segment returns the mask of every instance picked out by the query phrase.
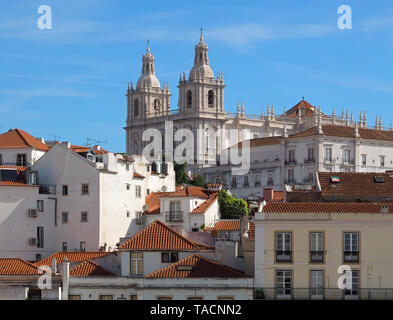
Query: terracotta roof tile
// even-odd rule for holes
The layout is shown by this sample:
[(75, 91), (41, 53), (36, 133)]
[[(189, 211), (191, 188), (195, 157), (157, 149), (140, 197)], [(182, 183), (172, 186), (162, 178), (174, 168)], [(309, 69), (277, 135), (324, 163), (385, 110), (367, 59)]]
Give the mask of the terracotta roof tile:
[(210, 250), (215, 248), (199, 243), (191, 241), (158, 220), (156, 220), (131, 238), (124, 242), (119, 247), (119, 249), (140, 250), (151, 250), (155, 251), (166, 250), (191, 251)]
[(206, 228), (205, 231), (214, 231), (212, 230), (221, 231), (239, 231), (240, 229), (240, 220), (234, 220), (226, 219), (228, 220), (223, 219), (221, 220), (220, 220), (212, 227)]
[(305, 100), (303, 98), (302, 100), (286, 112), (286, 115), (289, 117), (294, 117), (298, 115), (299, 111), (300, 109), (302, 114), (303, 115), (312, 115), (314, 112), (314, 106), (313, 106)]
[(209, 199), (208, 199), (203, 202), (198, 206), (189, 213), (191, 214), (202, 214), (206, 212), (214, 202), (218, 200), (218, 193), (214, 193), (209, 196)]
[[(393, 175), (386, 173), (381, 173), (369, 172), (365, 173), (353, 172), (350, 173), (346, 172), (317, 172), (318, 177), (321, 189), (322, 196), (378, 196), (393, 197)], [(384, 183), (375, 183), (375, 176), (379, 176), (383, 177)], [(339, 177), (340, 182), (331, 183), (331, 177)]]
[[(279, 136), (275, 136), (271, 137), (255, 138), (253, 139), (247, 140), (245, 140), (249, 142), (249, 146), (250, 148), (257, 147), (273, 145), (279, 145), (281, 141), (281, 137)], [(239, 142), (237, 145), (237, 149), (238, 147), (239, 149), (243, 147), (243, 142)]]
[(135, 178), (139, 178), (143, 179), (146, 177), (134, 171), (133, 173), (133, 177)]
[(160, 199), (158, 198), (161, 193), (159, 192), (154, 192), (145, 197), (145, 203), (148, 207), (148, 211), (146, 212), (143, 213), (145, 214), (160, 214)]
[(51, 255), (47, 257), (42, 260), (35, 262), (34, 265), (37, 266), (46, 265), (51, 266), (53, 258), (57, 259), (56, 260), (56, 264), (58, 265), (62, 263), (66, 256), (69, 262), (80, 262), (100, 257), (113, 253), (111, 252), (58, 252), (56, 253)]
[(292, 202), (288, 203), (274, 202), (268, 202), (263, 208), (262, 212), (267, 213), (381, 213), (381, 206), (388, 206), (388, 212), (393, 213), (393, 203), (350, 203), (348, 202), (344, 203), (312, 202)]
[[(355, 131), (354, 127), (345, 126), (339, 125), (322, 125), (322, 130), (324, 135), (327, 136), (340, 137), (355, 138)], [(389, 131), (379, 130), (368, 128), (359, 127), (358, 130), (361, 139), (363, 139), (389, 141), (393, 141), (393, 131)], [(296, 134), (290, 135), (289, 138), (294, 138), (307, 137), (312, 136), (317, 134), (317, 127), (313, 127), (306, 130)]]
[(176, 191), (170, 192), (161, 192), (159, 196), (160, 198), (169, 197), (195, 197), (208, 199), (211, 194), (215, 192), (214, 191), (206, 189), (199, 187), (189, 186), (184, 187), (176, 188)]
[(147, 275), (146, 278), (250, 278), (245, 273), (222, 264), (216, 261), (211, 260), (206, 258), (199, 255), (194, 254), (187, 257), (175, 263)]
[(38, 150), (44, 151), (48, 151), (49, 147), (38, 139), (35, 138), (28, 133), (22, 130), (18, 129), (12, 129), (7, 132), (0, 135), (0, 148), (24, 148), (29, 147), (34, 148)]
[(107, 270), (96, 263), (90, 260), (88, 260), (76, 265), (70, 269), (70, 276), (77, 277), (84, 277), (91, 276), (95, 277), (100, 276), (115, 276), (113, 273)]
[(34, 275), (38, 274), (38, 267), (22, 259), (18, 258), (0, 258), (0, 275)]

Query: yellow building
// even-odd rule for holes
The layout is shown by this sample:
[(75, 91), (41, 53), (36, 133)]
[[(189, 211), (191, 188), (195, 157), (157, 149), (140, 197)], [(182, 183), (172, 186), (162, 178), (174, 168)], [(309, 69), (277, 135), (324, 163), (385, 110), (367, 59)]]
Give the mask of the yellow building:
[[(256, 298), (277, 299), (393, 299), (393, 249), (393, 204), (375, 203), (302, 203), (264, 203), (255, 217), (255, 276)], [(350, 271), (339, 271), (339, 266), (350, 266)], [(337, 282), (341, 276), (340, 283), (346, 284), (348, 288), (340, 289)]]

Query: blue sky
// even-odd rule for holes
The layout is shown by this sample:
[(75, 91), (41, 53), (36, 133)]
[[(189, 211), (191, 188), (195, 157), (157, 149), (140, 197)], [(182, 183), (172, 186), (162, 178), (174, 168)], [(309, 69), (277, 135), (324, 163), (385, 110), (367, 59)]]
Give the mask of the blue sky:
[[(369, 123), (374, 124), (376, 115), (382, 115), (383, 125), (387, 127), (393, 119), (391, 112), (393, 97), (393, 1), (308, 1), (304, 0), (250, 1), (154, 1), (106, 0), (0, 0), (0, 131), (16, 128), (24, 129), (36, 136), (52, 139), (54, 135), (75, 144), (85, 144), (87, 137), (107, 142), (101, 146), (115, 152), (125, 152), (125, 135), (126, 101), (124, 96), (128, 81), (137, 81), (141, 70), (141, 59), (146, 47), (146, 40), (150, 39), (151, 49), (156, 59), (157, 74), (161, 83), (169, 82), (172, 93), (171, 106), (176, 109), (179, 72), (189, 72), (193, 64), (194, 46), (199, 40), (200, 25), (204, 27), (205, 40), (209, 46), (209, 58), (214, 73), (223, 71), (226, 83), (225, 96), (225, 109), (234, 112), (238, 100), (244, 101), (247, 113), (266, 112), (267, 104), (274, 104), (277, 111), (294, 106), (304, 95), (311, 104), (320, 105), (323, 112), (330, 113), (333, 106), (340, 115), (343, 108), (353, 111), (357, 120), (360, 110), (366, 110)], [(45, 4), (52, 8), (53, 30), (41, 30), (37, 28), (38, 7)], [(352, 30), (340, 30), (337, 26), (339, 5), (350, 5), (352, 9)]]

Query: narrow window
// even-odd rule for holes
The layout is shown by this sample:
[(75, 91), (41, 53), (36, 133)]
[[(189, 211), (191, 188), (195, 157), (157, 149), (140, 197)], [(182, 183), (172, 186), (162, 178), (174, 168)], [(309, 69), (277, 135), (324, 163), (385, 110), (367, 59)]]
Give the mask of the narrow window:
[(67, 224), (68, 222), (68, 212), (62, 212), (62, 222), (63, 224)]
[(138, 117), (139, 115), (139, 103), (138, 99), (135, 99), (134, 102), (134, 117)]
[(86, 250), (86, 242), (82, 241), (81, 243), (80, 241), (80, 250), (81, 252), (85, 252)]
[(292, 260), (292, 233), (290, 232), (277, 232), (276, 235), (276, 262), (291, 262)]
[(139, 276), (143, 275), (143, 253), (141, 252), (132, 252), (131, 255), (131, 276)]
[(44, 201), (42, 200), (37, 200), (37, 209), (39, 212), (43, 212), (44, 210)]
[(88, 212), (81, 212), (81, 222), (88, 222)]
[(188, 90), (186, 96), (186, 105), (189, 109), (192, 105), (192, 94), (191, 90)]
[(82, 184), (82, 195), (89, 195), (89, 184)]

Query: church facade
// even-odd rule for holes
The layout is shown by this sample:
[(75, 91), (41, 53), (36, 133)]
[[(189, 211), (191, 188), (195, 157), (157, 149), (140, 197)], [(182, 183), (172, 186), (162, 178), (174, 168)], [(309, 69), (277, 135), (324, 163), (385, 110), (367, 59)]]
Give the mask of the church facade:
[[(355, 120), (352, 113), (342, 111), (341, 115), (336, 115), (334, 108), (331, 115), (323, 113), (320, 107), (311, 104), (303, 99), (287, 111), (283, 108), (282, 113), (273, 105), (268, 105), (266, 111), (259, 114), (246, 114), (244, 103), (238, 103), (236, 112), (227, 112), (224, 105), (225, 85), (223, 73), (214, 74), (210, 65), (208, 53), (208, 47), (201, 32), (200, 41), (195, 47), (194, 63), (187, 77), (185, 73), (181, 73), (178, 84), (179, 96), (176, 110), (171, 107), (169, 85), (161, 86), (155, 72), (155, 60), (149, 46), (142, 59), (142, 73), (135, 86), (131, 83), (126, 93), (127, 101), (126, 139), (127, 154), (140, 154), (149, 141), (142, 141), (142, 135), (145, 130), (153, 128), (160, 130), (162, 137), (162, 150), (165, 146), (165, 124), (169, 121), (173, 123), (173, 133), (180, 129), (188, 129), (193, 133), (194, 155), (194, 163), (187, 162), (190, 173), (197, 173), (205, 175), (209, 182), (214, 183), (227, 181), (230, 185), (233, 178), (222, 179), (220, 169), (214, 170), (219, 164), (220, 153), (239, 142), (271, 137), (285, 137), (300, 133), (311, 128), (321, 127), (327, 125), (350, 127), (367, 127), (366, 113), (360, 113), (359, 120)], [(277, 189), (282, 188), (285, 181), (285, 173), (281, 173)], [(380, 117), (376, 122), (376, 129), (382, 129), (382, 122)], [(233, 132), (237, 132), (235, 142), (231, 136)], [(174, 146), (179, 145), (182, 141), (174, 141)], [(222, 169), (228, 171), (230, 165)], [(311, 175), (308, 170), (306, 175)]]

